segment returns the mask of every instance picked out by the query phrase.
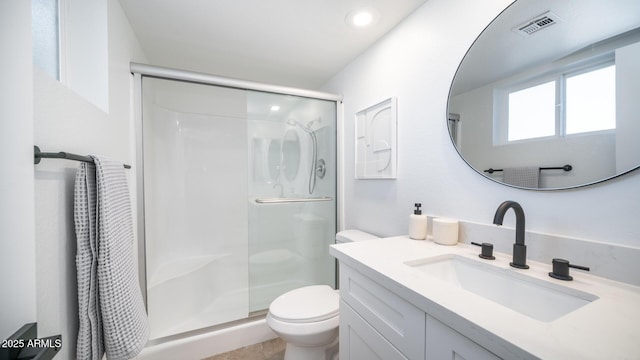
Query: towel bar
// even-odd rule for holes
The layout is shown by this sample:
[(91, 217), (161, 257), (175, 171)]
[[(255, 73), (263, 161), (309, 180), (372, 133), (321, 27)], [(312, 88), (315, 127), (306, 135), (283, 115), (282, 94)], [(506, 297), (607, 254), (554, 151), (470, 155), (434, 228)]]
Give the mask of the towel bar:
[[(89, 156), (85, 156), (64, 152), (51, 153), (41, 152), (39, 146), (34, 146), (34, 164), (39, 164), (42, 158), (52, 158), (63, 159), (93, 163), (93, 159)], [(129, 169), (132, 167), (130, 165), (124, 164), (124, 168)]]
[(334, 199), (331, 197), (310, 197), (306, 198), (300, 197), (296, 197), (288, 198), (285, 197), (281, 198), (261, 198), (255, 199), (255, 203), (282, 203), (305, 202), (311, 202), (326, 201), (330, 201)]
[[(567, 164), (561, 167), (541, 167), (538, 169), (543, 170), (562, 170), (567, 171), (567, 172), (572, 170), (572, 166)], [(504, 170), (502, 169), (495, 169), (491, 168), (483, 171), (491, 174), (494, 172), (499, 172)]]

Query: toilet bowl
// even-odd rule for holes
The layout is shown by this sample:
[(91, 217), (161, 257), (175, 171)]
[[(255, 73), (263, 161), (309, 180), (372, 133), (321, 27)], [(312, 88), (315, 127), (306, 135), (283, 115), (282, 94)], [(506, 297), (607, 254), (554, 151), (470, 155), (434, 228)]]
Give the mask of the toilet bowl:
[(327, 285), (315, 285), (300, 288), (290, 291), (278, 297), (272, 302), (267, 315), (267, 323), (272, 330), (286, 342), (285, 360), (324, 360), (336, 358), (338, 348), (339, 296), (337, 292)]
[[(267, 317), (267, 323), (270, 328), (287, 343), (284, 360), (334, 360), (338, 358), (339, 295), (337, 291), (326, 285), (313, 285), (292, 290), (278, 297), (271, 303)], [(345, 230), (336, 234), (336, 243), (340, 243), (374, 239), (378, 237), (358, 230)]]

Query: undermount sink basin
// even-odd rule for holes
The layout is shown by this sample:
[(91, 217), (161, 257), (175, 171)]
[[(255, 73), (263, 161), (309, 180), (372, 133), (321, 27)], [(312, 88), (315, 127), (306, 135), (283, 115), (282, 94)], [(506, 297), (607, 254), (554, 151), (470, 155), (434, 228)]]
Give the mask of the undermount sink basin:
[(404, 264), (412, 267), (429, 276), (470, 292), (537, 320), (545, 322), (550, 322), (582, 307), (597, 299), (597, 296), (548, 282), (525, 275), (511, 269), (502, 269), (493, 265), (451, 254), (405, 262)]

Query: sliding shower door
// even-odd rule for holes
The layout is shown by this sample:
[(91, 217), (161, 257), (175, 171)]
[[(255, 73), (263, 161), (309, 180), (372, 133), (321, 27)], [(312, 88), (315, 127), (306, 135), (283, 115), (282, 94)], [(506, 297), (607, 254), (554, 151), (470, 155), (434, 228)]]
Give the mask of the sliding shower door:
[(144, 77), (143, 82), (143, 119), (145, 230), (147, 289), (147, 301), (151, 330), (151, 339), (245, 318), (248, 312), (248, 256), (247, 157), (246, 91)]
[(333, 242), (336, 226), (335, 188), (336, 184), (336, 102), (221, 87), (142, 76), (142, 130), (144, 183), (139, 193), (144, 196), (144, 229), (147, 305), (153, 339), (239, 320), (266, 309), (274, 298), (290, 289), (311, 284), (334, 284), (334, 262), (328, 253), (328, 245)]
[(247, 95), (250, 164), (249, 199), (249, 260), (250, 308), (252, 312), (266, 309), (274, 298), (285, 292), (303, 286), (319, 284), (335, 285), (335, 272), (334, 259), (328, 252), (330, 244), (335, 242), (336, 217), (336, 102), (301, 97), (249, 91)]

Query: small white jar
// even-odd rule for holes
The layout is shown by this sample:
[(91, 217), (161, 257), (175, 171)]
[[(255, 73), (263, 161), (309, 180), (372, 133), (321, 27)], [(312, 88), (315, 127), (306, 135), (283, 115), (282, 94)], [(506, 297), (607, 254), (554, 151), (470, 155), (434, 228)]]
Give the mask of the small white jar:
[(447, 218), (434, 218), (432, 228), (432, 234), (434, 242), (438, 244), (445, 245), (456, 245), (458, 241), (459, 224), (458, 220)]

